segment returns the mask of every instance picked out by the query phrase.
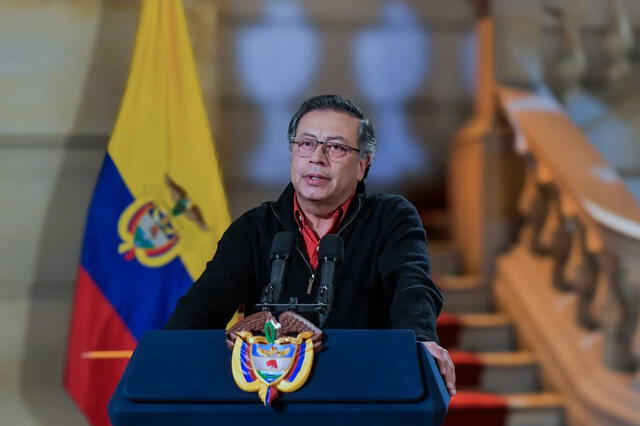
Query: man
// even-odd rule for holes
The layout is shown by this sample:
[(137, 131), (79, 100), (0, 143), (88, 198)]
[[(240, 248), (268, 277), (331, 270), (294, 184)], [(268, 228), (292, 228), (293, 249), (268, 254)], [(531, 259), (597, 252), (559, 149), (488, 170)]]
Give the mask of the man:
[(344, 261), (335, 276), (335, 294), (332, 309), (326, 323), (326, 328), (409, 328), (415, 331), (417, 337), (436, 359), (450, 393), (455, 394), (455, 372), (447, 351), (438, 345), (435, 321), (442, 306), (442, 295), (430, 277), (425, 233), (415, 208), (405, 199), (399, 196), (366, 194), (363, 182), (375, 155), (376, 143), (371, 123), (353, 103), (336, 95), (324, 95), (311, 98), (304, 102), (291, 120), (288, 133), (291, 153), (291, 182), (277, 201), (265, 203), (245, 213), (230, 226), (221, 239), (215, 255), (202, 275), (178, 302), (166, 328), (223, 328), (239, 305), (245, 304), (247, 314), (253, 313), (262, 289), (269, 280), (270, 266), (269, 254), (274, 234), (287, 230), (296, 235), (296, 244), (290, 259), (280, 301), (288, 301), (290, 297), (297, 297), (300, 303), (313, 303), (319, 281), (317, 272), (318, 262), (317, 248), (321, 237), (332, 232), (344, 239)]

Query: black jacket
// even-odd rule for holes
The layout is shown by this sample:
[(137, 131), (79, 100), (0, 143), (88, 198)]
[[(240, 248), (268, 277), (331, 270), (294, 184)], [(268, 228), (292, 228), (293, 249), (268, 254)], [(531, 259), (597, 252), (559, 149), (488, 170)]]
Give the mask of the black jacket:
[[(335, 296), (332, 310), (326, 322), (325, 328), (406, 328), (414, 330), (418, 340), (437, 340), (435, 321), (443, 303), (442, 295), (430, 277), (430, 267), (426, 243), (426, 235), (416, 210), (404, 197), (394, 195), (366, 194), (362, 183), (337, 233), (344, 239), (344, 259), (335, 276)], [(267, 202), (245, 213), (230, 226), (219, 241), (217, 251), (202, 275), (179, 301), (166, 327), (175, 329), (194, 328), (223, 328), (239, 305), (244, 304), (246, 314), (254, 313), (262, 288), (269, 282), (271, 266), (269, 256), (273, 238), (276, 233), (286, 230), (297, 236), (296, 245), (288, 264), (281, 299), (283, 303), (293, 296), (298, 297), (299, 303), (312, 303), (319, 280), (316, 273), (312, 295), (307, 295), (308, 280), (314, 272), (309, 265), (302, 237), (293, 216), (293, 187), (290, 183), (276, 202)]]

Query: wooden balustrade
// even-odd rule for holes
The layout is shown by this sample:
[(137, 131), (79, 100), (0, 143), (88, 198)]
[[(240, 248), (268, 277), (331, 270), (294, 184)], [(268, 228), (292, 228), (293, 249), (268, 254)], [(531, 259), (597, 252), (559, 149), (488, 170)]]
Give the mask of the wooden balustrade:
[(557, 102), (548, 97), (509, 88), (498, 88), (499, 107), (512, 128), (516, 151), (525, 159), (526, 171), (518, 207), (524, 219), (517, 241), (509, 252), (500, 258), (496, 280), (498, 298), (504, 307), (519, 316), (524, 333), (548, 371), (558, 373), (552, 379), (575, 403), (574, 414), (580, 411), (588, 423), (604, 421), (638, 424), (640, 418), (640, 205), (617, 175), (569, 118)]

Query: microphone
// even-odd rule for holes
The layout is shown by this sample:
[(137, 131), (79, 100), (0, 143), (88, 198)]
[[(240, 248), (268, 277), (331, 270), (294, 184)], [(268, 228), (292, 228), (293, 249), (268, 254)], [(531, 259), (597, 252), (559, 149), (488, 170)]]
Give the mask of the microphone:
[[(271, 275), (269, 284), (264, 287), (261, 297), (261, 304), (269, 304), (278, 303), (282, 289), (286, 265), (288, 259), (294, 243), (294, 239), (292, 233), (283, 231), (276, 234), (273, 240), (270, 256), (272, 262)], [(264, 310), (269, 309), (265, 306)]]
[(319, 310), (319, 328), (323, 327), (331, 310), (334, 294), (334, 289), (333, 282), (337, 266), (342, 262), (344, 247), (344, 242), (342, 238), (335, 234), (329, 234), (321, 239), (319, 246), (319, 260), (321, 263), (321, 277), (317, 295), (317, 303), (327, 306)]

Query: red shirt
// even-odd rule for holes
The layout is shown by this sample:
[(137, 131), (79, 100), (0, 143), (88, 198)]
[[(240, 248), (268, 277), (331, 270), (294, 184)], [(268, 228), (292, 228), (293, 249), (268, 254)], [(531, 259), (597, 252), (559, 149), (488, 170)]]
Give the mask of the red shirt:
[(312, 267), (315, 271), (318, 266), (318, 248), (320, 240), (326, 234), (336, 233), (342, 220), (346, 214), (355, 194), (351, 196), (340, 206), (335, 210), (332, 216), (332, 223), (330, 228), (324, 235), (320, 236), (313, 230), (308, 220), (301, 209), (297, 201), (297, 196), (294, 192), (293, 205), (294, 218), (303, 237), (306, 252), (310, 261)]

